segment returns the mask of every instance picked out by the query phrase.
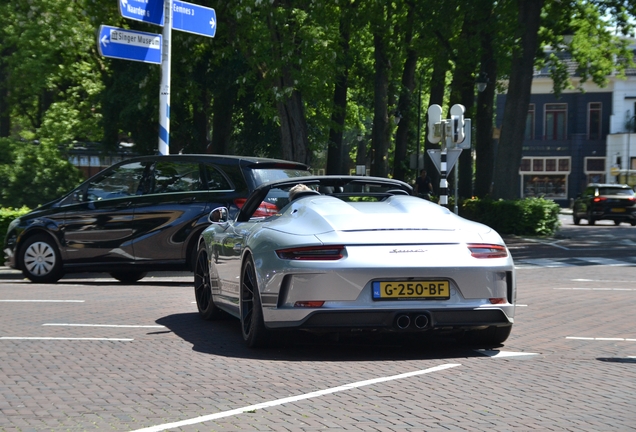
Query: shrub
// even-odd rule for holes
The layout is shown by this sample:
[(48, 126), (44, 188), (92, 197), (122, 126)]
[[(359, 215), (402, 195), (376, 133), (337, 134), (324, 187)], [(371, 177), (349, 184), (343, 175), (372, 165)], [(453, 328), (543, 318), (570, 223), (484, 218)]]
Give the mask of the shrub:
[(553, 201), (542, 198), (529, 198), (518, 200), (498, 200), (473, 198), (465, 201), (462, 206), (460, 212), (463, 217), (489, 226), (501, 234), (506, 234), (540, 236), (546, 236), (553, 235), (559, 227), (559, 218), (560, 206)]
[(55, 146), (42, 144), (36, 145), (0, 137), (0, 206), (17, 208), (24, 206), (33, 208), (58, 198), (76, 186), (82, 179), (81, 172), (68, 161), (64, 159)]
[(4, 239), (8, 230), (8, 227), (11, 222), (18, 217), (29, 212), (31, 210), (25, 206), (17, 209), (9, 208), (0, 208), (0, 242), (4, 242)]

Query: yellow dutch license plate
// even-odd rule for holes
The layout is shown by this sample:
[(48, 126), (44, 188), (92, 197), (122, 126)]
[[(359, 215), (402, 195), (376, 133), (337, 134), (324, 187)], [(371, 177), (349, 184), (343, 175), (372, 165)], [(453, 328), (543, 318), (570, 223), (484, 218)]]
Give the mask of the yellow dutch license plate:
[(373, 299), (450, 299), (450, 286), (448, 281), (435, 280), (437, 281), (393, 281), (389, 282), (379, 281), (373, 282)]
[(613, 208), (610, 210), (614, 213), (623, 213), (627, 210), (624, 208)]

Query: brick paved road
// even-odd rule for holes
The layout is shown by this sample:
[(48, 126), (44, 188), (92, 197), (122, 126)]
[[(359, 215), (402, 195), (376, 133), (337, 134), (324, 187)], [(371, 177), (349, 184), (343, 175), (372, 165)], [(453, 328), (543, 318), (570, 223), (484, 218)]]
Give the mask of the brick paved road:
[[(128, 431), (192, 419), (194, 423), (169, 429), (188, 431), (311, 431), (328, 429), (354, 431), (489, 430), (619, 431), (636, 430), (636, 284), (636, 266), (590, 266), (518, 270), (519, 297), (516, 323), (511, 337), (494, 357), (443, 341), (428, 342), (365, 340), (339, 342), (292, 335), (286, 346), (256, 351), (244, 348), (237, 321), (204, 322), (197, 317), (189, 275), (148, 278), (136, 285), (121, 285), (111, 279), (67, 278), (57, 285), (30, 284), (14, 273), (0, 272), (0, 431), (73, 431), (96, 430)], [(369, 380), (418, 371), (423, 373), (386, 381), (363, 383)], [(333, 389), (311, 398), (286, 401), (280, 399)], [(200, 422), (201, 417), (220, 413), (227, 416)], [(264, 408), (240, 409), (265, 402), (274, 402)], [(506, 353), (533, 353), (537, 355), (510, 356)], [(352, 383), (362, 383), (352, 389), (340, 387)], [(427, 371), (442, 365), (447, 369)]]

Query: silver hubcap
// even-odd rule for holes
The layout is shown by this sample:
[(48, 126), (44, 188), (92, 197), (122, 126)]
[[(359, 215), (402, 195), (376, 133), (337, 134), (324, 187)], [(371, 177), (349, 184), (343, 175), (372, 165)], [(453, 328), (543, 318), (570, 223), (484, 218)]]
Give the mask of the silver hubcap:
[(56, 262), (56, 257), (55, 252), (49, 244), (42, 242), (36, 242), (29, 246), (26, 251), (24, 257), (24, 264), (27, 270), (32, 274), (39, 276), (45, 275), (51, 272)]

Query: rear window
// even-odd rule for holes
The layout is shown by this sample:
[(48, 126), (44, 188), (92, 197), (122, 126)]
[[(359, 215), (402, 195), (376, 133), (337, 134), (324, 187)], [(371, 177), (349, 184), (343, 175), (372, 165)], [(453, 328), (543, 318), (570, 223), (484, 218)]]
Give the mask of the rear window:
[(603, 187), (605, 188), (599, 188), (599, 195), (603, 196), (606, 195), (619, 195), (630, 196), (634, 195), (634, 193), (631, 189), (621, 188)]
[(256, 185), (260, 185), (269, 182), (279, 180), (283, 180), (291, 178), (307, 176), (311, 175), (310, 171), (298, 169), (270, 168), (266, 169), (260, 168), (250, 170), (253, 174)]

